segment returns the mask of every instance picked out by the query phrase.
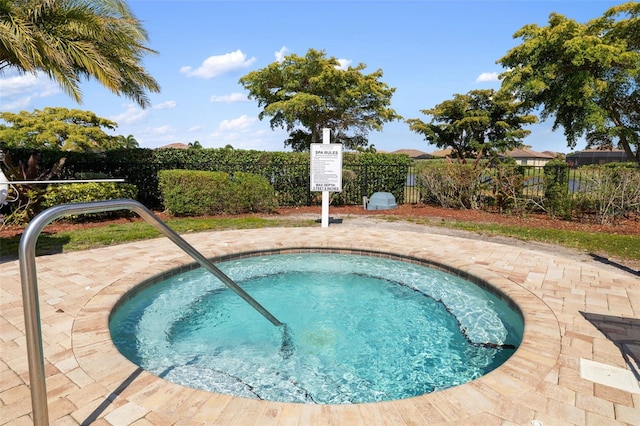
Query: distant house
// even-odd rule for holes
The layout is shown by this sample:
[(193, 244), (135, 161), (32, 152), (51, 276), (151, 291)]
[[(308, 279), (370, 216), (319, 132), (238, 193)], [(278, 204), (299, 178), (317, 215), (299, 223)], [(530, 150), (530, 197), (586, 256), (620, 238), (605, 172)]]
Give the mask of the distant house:
[(168, 148), (179, 149), (187, 149), (189, 148), (188, 144), (177, 142), (179, 143), (173, 143), (159, 147), (158, 149), (164, 149)]
[(442, 150), (431, 152), (430, 154), (432, 158), (441, 158), (450, 157), (452, 152), (452, 148), (447, 148)]
[(419, 150), (413, 149), (400, 149), (389, 153), (392, 154), (405, 154), (409, 156), (410, 158), (415, 159), (427, 159), (432, 158), (431, 155), (425, 152)]
[[(550, 152), (537, 152), (533, 150), (524, 148), (522, 149), (516, 149), (509, 151), (502, 155), (502, 157), (510, 157), (514, 158), (517, 164), (531, 166), (543, 166), (549, 161), (554, 159), (557, 154)], [(437, 151), (431, 153), (432, 158), (441, 158), (450, 157), (452, 153), (452, 148), (448, 148)]]
[(547, 152), (538, 152), (531, 149), (525, 148), (519, 148), (512, 150), (508, 151), (502, 156), (506, 157), (510, 157), (514, 159), (518, 165), (529, 166), (538, 166), (536, 167), (544, 166), (548, 162), (552, 160), (556, 157), (555, 153)]
[(629, 161), (624, 150), (616, 149), (606, 150), (592, 149), (589, 149), (566, 155), (566, 162), (572, 167), (577, 167), (585, 165), (598, 164), (603, 164), (613, 162), (624, 162)]

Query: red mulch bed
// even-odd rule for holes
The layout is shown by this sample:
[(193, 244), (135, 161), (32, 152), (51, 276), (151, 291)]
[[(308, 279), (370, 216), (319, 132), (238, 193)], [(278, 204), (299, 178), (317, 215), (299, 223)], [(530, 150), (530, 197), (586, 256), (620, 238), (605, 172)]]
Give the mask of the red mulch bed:
[[(453, 220), (483, 223), (493, 223), (507, 225), (515, 225), (539, 228), (571, 230), (586, 232), (603, 232), (633, 235), (640, 235), (640, 219), (638, 215), (620, 220), (613, 224), (604, 225), (595, 223), (591, 221), (571, 221), (556, 219), (544, 214), (531, 214), (524, 216), (519, 216), (475, 210), (467, 210), (449, 209), (418, 204), (420, 205), (401, 205), (397, 209), (389, 210), (367, 211), (362, 206), (330, 207), (330, 216), (358, 215), (427, 218), (437, 221), (442, 220), (448, 221)], [(317, 213), (319, 218), (321, 213), (321, 206), (307, 207), (283, 208), (277, 212), (281, 215), (291, 215), (307, 213)]]
[[(330, 206), (330, 216), (344, 217), (348, 215), (383, 216), (426, 218), (436, 221), (446, 221), (453, 220), (510, 225), (516, 225), (539, 228), (571, 230), (586, 232), (605, 232), (640, 236), (640, 216), (629, 217), (618, 221), (614, 224), (603, 225), (587, 221), (570, 221), (555, 219), (543, 214), (532, 214), (524, 216), (518, 216), (474, 210), (461, 210), (422, 205), (401, 205), (397, 209), (389, 210), (368, 211), (361, 206)], [(90, 222), (74, 224), (60, 221), (48, 225), (45, 229), (44, 233), (53, 233), (68, 230), (100, 226), (110, 223), (123, 223), (143, 220), (136, 217), (134, 218), (122, 218), (98, 222)], [(293, 216), (303, 214), (317, 214), (319, 218), (321, 214), (321, 206), (303, 207), (288, 207), (279, 209), (273, 216)], [(23, 227), (0, 227), (0, 238), (8, 238), (22, 233)], [(168, 216), (161, 212), (155, 212), (163, 220)]]

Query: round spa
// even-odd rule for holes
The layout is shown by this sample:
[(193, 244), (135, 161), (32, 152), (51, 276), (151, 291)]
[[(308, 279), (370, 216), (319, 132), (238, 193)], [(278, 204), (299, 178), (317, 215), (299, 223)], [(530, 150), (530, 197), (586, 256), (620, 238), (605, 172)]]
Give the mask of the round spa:
[(264, 400), (315, 404), (349, 404), (401, 399), (425, 394), (469, 382), (497, 368), (515, 352), (522, 339), (523, 319), (518, 309), (490, 286), (472, 282), (434, 268), (377, 253), (341, 254), (321, 252), (241, 257), (218, 263), (218, 267), (285, 325), (277, 328), (206, 270), (195, 266), (142, 284), (123, 298), (111, 314), (110, 331), (117, 349), (135, 364), (164, 379), (185, 386), (224, 394)]

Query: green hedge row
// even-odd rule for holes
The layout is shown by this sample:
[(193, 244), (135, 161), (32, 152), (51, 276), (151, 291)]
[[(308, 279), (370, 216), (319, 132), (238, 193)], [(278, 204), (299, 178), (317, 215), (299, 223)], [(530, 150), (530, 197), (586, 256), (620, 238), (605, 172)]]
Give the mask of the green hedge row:
[[(87, 173), (96, 173), (115, 178), (123, 178), (138, 188), (138, 201), (150, 208), (162, 208), (162, 199), (158, 178), (158, 171), (176, 169), (225, 172), (230, 173), (244, 172), (262, 176), (274, 188), (278, 205), (308, 205), (316, 202), (316, 194), (309, 191), (309, 172), (310, 164), (309, 153), (273, 152), (224, 148), (214, 149), (121, 149), (97, 153), (67, 152), (56, 150), (34, 150), (0, 147), (8, 154), (13, 164), (26, 164), (32, 154), (36, 158), (40, 173), (46, 172), (61, 158), (65, 158), (64, 167), (50, 179), (76, 179)], [(379, 153), (362, 153), (344, 152), (343, 157), (343, 168), (352, 172), (343, 193), (333, 197), (334, 203), (347, 204), (360, 204), (363, 196), (382, 191), (393, 193), (398, 203), (404, 202), (404, 190), (411, 161), (408, 156)]]
[[(126, 198), (131, 199), (136, 199), (138, 191), (134, 185), (125, 183), (103, 182), (90, 182), (88, 183), (79, 183), (60, 185), (48, 185), (42, 196), (41, 207), (43, 209), (62, 204), (88, 202), (109, 200)], [(131, 212), (123, 211), (86, 214), (81, 216), (73, 215), (71, 219), (80, 221), (90, 218), (102, 218), (127, 216)]]
[(176, 216), (194, 216), (224, 214), (234, 214), (258, 212), (271, 212), (278, 208), (273, 188), (264, 177), (249, 173), (237, 172), (232, 175), (224, 172), (215, 172), (184, 170), (161, 170), (159, 174), (159, 187), (162, 194), (165, 211)]

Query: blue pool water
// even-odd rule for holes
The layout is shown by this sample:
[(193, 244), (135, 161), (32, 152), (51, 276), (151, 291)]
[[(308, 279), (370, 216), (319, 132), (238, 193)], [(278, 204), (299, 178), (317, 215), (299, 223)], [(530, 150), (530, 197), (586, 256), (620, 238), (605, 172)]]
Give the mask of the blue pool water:
[(503, 301), (470, 282), (438, 270), (400, 261), (367, 256), (308, 253), (244, 258), (217, 265), (288, 328), (291, 346), (283, 353), (283, 329), (273, 325), (214, 277), (201, 268), (182, 273), (142, 290), (119, 307), (112, 315), (110, 326), (113, 341), (125, 356), (143, 368), (169, 381), (194, 388), (263, 400), (329, 404), (360, 403), (407, 398), (455, 386), (477, 378), (496, 368), (512, 355), (521, 341), (523, 326), (522, 318)]

